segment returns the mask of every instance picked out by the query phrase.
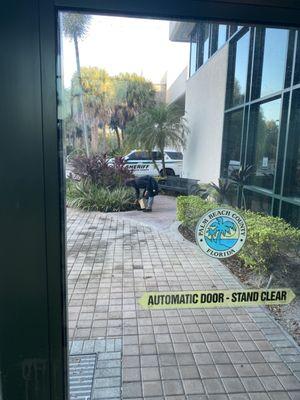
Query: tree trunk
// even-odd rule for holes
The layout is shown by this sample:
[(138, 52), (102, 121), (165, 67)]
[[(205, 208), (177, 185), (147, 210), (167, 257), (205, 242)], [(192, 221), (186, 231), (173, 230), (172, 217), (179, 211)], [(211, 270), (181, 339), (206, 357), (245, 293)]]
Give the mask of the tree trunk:
[(86, 120), (84, 107), (83, 98), (83, 94), (81, 78), (80, 65), (79, 50), (78, 43), (78, 39), (76, 34), (74, 34), (74, 40), (76, 59), (77, 73), (79, 89), (80, 107), (81, 105), (82, 115), (83, 135), (84, 137), (85, 147), (87, 158), (90, 155), (89, 148), (88, 136)]
[(119, 127), (115, 127), (115, 130), (117, 138), (117, 146), (119, 150), (121, 147), (121, 141), (120, 134), (118, 128)]
[(98, 121), (95, 121), (93, 125), (92, 124), (91, 135), (91, 146), (92, 152), (93, 154), (97, 154), (99, 149), (99, 134), (98, 125)]
[(165, 158), (164, 149), (160, 149), (160, 150), (162, 154), (162, 165), (163, 175), (164, 177), (167, 176), (166, 171)]
[(106, 154), (107, 152), (107, 147), (106, 132), (106, 124), (104, 124), (103, 126), (102, 133), (103, 131), (102, 140), (102, 144), (103, 154)]
[(147, 152), (149, 153), (149, 159), (150, 157), (152, 161), (154, 165), (154, 166), (158, 173), (158, 175), (160, 175), (160, 171), (156, 162), (156, 161), (153, 156), (153, 152), (151, 151)]

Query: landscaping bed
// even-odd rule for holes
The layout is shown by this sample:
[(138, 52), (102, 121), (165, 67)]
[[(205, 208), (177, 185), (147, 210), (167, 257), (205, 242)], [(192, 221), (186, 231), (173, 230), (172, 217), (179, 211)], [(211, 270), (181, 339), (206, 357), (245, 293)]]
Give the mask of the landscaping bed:
[[(220, 261), (229, 268), (234, 275), (248, 288), (265, 288), (272, 273), (271, 287), (288, 287), (294, 290), (297, 297), (290, 305), (268, 307), (277, 321), (293, 336), (300, 345), (300, 302), (297, 298), (300, 293), (300, 260), (299, 256), (300, 246), (300, 231), (281, 219), (243, 210), (237, 210), (245, 219), (248, 229), (247, 241), (242, 250), (235, 256)], [(194, 231), (198, 220), (205, 213), (220, 206), (219, 204), (208, 202), (197, 196), (189, 196), (177, 198), (177, 219), (182, 223), (179, 228), (179, 232), (189, 241), (196, 243)]]
[(66, 192), (67, 206), (78, 208), (88, 211), (112, 212), (127, 211), (135, 208), (135, 197), (133, 189), (125, 187), (125, 181), (133, 176), (121, 159), (117, 159), (113, 165), (110, 166), (105, 156), (94, 155), (90, 157), (82, 156), (75, 157), (72, 161), (72, 175), (67, 179)]

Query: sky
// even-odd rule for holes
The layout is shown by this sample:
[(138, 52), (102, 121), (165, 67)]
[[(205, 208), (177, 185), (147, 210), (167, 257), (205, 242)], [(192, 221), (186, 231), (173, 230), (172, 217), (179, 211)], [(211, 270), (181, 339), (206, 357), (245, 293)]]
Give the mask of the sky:
[[(121, 72), (134, 72), (145, 77), (155, 83), (160, 83), (162, 78), (166, 71), (168, 71), (168, 84), (172, 83), (187, 65), (189, 57), (189, 43), (177, 43), (169, 41), (169, 22), (157, 20), (117, 17), (97, 16), (93, 16), (88, 33), (84, 39), (79, 44), (81, 66), (94, 66), (106, 69), (110, 75), (115, 75)], [(74, 44), (69, 39), (64, 37), (62, 42), (63, 78), (65, 87), (70, 87), (71, 78), (76, 68)]]

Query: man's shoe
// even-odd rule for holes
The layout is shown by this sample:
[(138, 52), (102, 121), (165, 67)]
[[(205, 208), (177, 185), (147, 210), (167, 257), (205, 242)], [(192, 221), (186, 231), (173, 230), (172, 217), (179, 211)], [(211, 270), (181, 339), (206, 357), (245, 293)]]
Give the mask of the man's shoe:
[(152, 212), (152, 209), (145, 209), (142, 211), (147, 212)]

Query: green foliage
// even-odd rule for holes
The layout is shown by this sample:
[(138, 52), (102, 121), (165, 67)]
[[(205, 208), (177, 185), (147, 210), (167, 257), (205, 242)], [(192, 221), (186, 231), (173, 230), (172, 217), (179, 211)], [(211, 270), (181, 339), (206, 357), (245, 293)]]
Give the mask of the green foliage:
[(121, 148), (122, 144), (124, 147), (124, 131), (126, 128), (128, 123), (133, 120), (136, 116), (147, 108), (153, 106), (155, 103), (155, 92), (153, 84), (142, 77), (134, 73), (122, 73), (113, 78), (115, 90), (115, 99), (110, 121), (110, 128), (115, 131), (118, 141), (118, 148)]
[(89, 15), (84, 14), (80, 13), (74, 13), (68, 12), (63, 14), (63, 28), (65, 35), (71, 39), (73, 39), (75, 35), (78, 38), (84, 38), (88, 31), (90, 22), (91, 20), (91, 16)]
[(130, 123), (129, 123), (125, 133), (128, 135), (128, 143), (137, 148), (141, 147), (149, 152), (156, 148), (158, 148), (163, 156), (162, 162), (163, 166), (163, 175), (166, 176), (164, 155), (164, 151), (167, 146), (175, 148), (185, 147), (186, 137), (189, 131), (185, 118), (182, 115), (182, 110), (178, 107), (174, 105), (170, 105), (163, 103), (159, 103), (140, 114)]
[(135, 115), (145, 109), (151, 107), (155, 104), (155, 92), (153, 84), (145, 78), (134, 73), (121, 73), (114, 78), (116, 90), (116, 102), (117, 104), (126, 106), (128, 113)]
[(288, 264), (288, 256), (292, 255), (296, 255), (300, 247), (300, 230), (293, 227), (281, 218), (264, 215), (249, 211), (243, 211), (242, 214), (244, 216), (247, 226), (247, 239), (245, 244), (241, 251), (238, 255), (241, 260), (249, 267), (260, 273), (265, 273), (273, 270), (279, 267), (283, 267)]
[(217, 181), (219, 181), (218, 185), (213, 182), (210, 183), (210, 187), (215, 191), (217, 195), (217, 200), (216, 198), (217, 203), (226, 203), (226, 205), (228, 201), (227, 198), (230, 187), (230, 183), (227, 179), (223, 179), (221, 178)]
[[(264, 215), (250, 211), (237, 210), (245, 219), (247, 227), (247, 239), (244, 246), (237, 256), (243, 263), (246, 267), (250, 268), (259, 273), (266, 273), (284, 265), (286, 265), (288, 257), (297, 255), (300, 248), (300, 230), (293, 227), (281, 218)], [(216, 203), (208, 202), (197, 196), (181, 196), (177, 198), (177, 219), (186, 227), (193, 231), (200, 217), (207, 212), (220, 206)]]
[(210, 184), (203, 184), (198, 183), (193, 185), (192, 185), (190, 189), (190, 195), (198, 196), (204, 199), (209, 198), (207, 197), (211, 195), (211, 188)]
[(80, 71), (81, 73), (81, 81), (83, 90), (85, 105), (92, 108), (95, 112), (101, 116), (103, 120), (107, 120), (109, 116), (107, 114), (109, 113), (108, 108), (111, 107), (115, 94), (115, 90), (112, 79), (106, 71), (106, 70), (95, 67), (82, 67)]
[(112, 190), (98, 186), (94, 184), (86, 182), (81, 182), (77, 183), (70, 180), (67, 183), (67, 206), (72, 207), (79, 208), (85, 211), (115, 212), (122, 211), (126, 211), (134, 208), (134, 202), (135, 198), (133, 192), (130, 188), (116, 188)]
[[(80, 112), (81, 108), (79, 101), (81, 97), (88, 125), (91, 131), (91, 149), (94, 154), (99, 152), (99, 147), (106, 153), (115, 148), (120, 150), (124, 145), (124, 131), (128, 122), (132, 120), (147, 107), (155, 105), (155, 91), (152, 83), (144, 78), (137, 75), (128, 73), (120, 74), (116, 77), (110, 76), (106, 70), (95, 67), (83, 67), (73, 75), (69, 104), (69, 108), (72, 115), (70, 118), (75, 126), (69, 126), (68, 132), (74, 136), (74, 131), (76, 126), (81, 124)], [(99, 146), (99, 127), (103, 129), (102, 138), (102, 144)], [(109, 138), (112, 132), (115, 137), (116, 141), (110, 143)], [(107, 134), (108, 128), (110, 128), (109, 136), (107, 139)]]
[[(85, 147), (85, 152), (88, 157), (90, 153), (89, 148), (89, 143), (87, 127), (86, 119), (83, 101), (80, 68), (80, 59), (79, 52), (78, 39), (83, 39), (88, 32), (89, 26), (91, 20), (91, 16), (83, 14), (78, 14), (68, 12), (70, 13), (64, 13), (62, 19), (62, 27), (66, 36), (74, 42), (75, 55), (76, 59), (76, 67), (77, 93), (79, 101), (78, 108), (81, 113), (81, 118), (79, 118), (81, 122), (83, 132)], [(73, 107), (71, 104), (71, 108)]]
[(247, 208), (245, 195), (244, 192), (244, 187), (247, 183), (249, 179), (253, 174), (254, 165), (247, 165), (245, 166), (241, 165), (239, 169), (234, 171), (231, 175), (230, 179), (237, 187), (240, 190), (242, 203), (242, 208), (245, 209)]
[(217, 204), (210, 202), (205, 201), (198, 196), (178, 196), (177, 199), (177, 219), (185, 226), (192, 230), (194, 230), (199, 219), (202, 215), (211, 210), (217, 207)]

